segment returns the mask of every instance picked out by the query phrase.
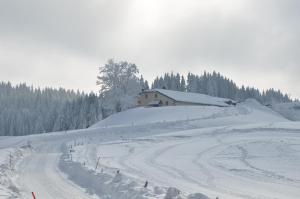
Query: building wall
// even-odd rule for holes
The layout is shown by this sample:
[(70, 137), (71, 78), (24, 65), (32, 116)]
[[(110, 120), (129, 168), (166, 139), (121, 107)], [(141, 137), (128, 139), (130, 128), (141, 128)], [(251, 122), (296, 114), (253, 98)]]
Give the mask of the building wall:
[[(206, 104), (194, 103), (188, 102), (184, 102), (176, 101), (164, 95), (159, 92), (155, 91), (148, 91), (140, 94), (137, 98), (137, 106), (148, 106), (150, 102), (156, 101), (160, 101), (163, 102), (159, 105), (162, 106), (179, 106), (188, 105), (207, 106), (218, 106), (218, 105)], [(233, 102), (233, 105), (235, 105), (235, 102)], [(219, 107), (223, 107), (221, 106), (219, 104)]]
[[(218, 105), (204, 104), (197, 103), (185, 102), (176, 101), (175, 104), (177, 106), (189, 105), (200, 106), (218, 106)], [(221, 106), (220, 106), (218, 107), (223, 107)]]
[(172, 99), (166, 96), (161, 94), (161, 93), (154, 91), (150, 91), (152, 92), (145, 92), (140, 94), (138, 98), (138, 106), (147, 106), (150, 102), (157, 101), (161, 101), (162, 103), (161, 107), (162, 106), (170, 106), (175, 105), (175, 101)]
[(194, 103), (186, 102), (184, 102), (176, 101), (175, 104), (177, 106), (190, 105), (195, 105), (200, 106), (205, 104)]

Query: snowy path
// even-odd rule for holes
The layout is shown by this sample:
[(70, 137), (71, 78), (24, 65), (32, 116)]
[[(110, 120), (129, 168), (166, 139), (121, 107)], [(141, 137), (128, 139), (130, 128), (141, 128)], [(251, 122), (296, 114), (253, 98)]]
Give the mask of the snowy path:
[(31, 190), (35, 192), (37, 199), (41, 198), (46, 199), (60, 198), (61, 199), (87, 199), (92, 198), (83, 192), (84, 190), (67, 180), (61, 173), (58, 168), (58, 163), (61, 153), (57, 145), (58, 143), (51, 142), (49, 143), (44, 143), (44, 146), (40, 150), (40, 152), (35, 152), (31, 155), (25, 158), (18, 166), (19, 176), (17, 180), (18, 184), (18, 187), (22, 187), (21, 191), (22, 198), (27, 199), (32, 199)]

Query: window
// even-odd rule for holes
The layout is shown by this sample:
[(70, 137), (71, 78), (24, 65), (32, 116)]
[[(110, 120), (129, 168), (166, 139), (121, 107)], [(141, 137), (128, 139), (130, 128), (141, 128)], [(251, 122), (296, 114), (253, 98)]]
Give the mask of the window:
[(145, 99), (149, 98), (148, 97), (148, 94), (145, 94)]
[(156, 92), (155, 94), (155, 98), (159, 97), (158, 96)]
[(165, 105), (168, 106), (168, 101), (167, 102), (166, 100)]

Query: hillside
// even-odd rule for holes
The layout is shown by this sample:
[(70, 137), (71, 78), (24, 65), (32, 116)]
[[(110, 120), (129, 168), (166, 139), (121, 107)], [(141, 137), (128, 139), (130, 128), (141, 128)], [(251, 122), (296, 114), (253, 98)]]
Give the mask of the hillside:
[(100, 127), (115, 126), (142, 125), (152, 123), (158, 123), (180, 121), (194, 121), (201, 120), (202, 122), (214, 120), (220, 120), (221, 124), (225, 120), (231, 120), (235, 123), (253, 123), (263, 121), (271, 121), (275, 122), (282, 121), (288, 121), (284, 118), (281, 115), (262, 105), (254, 99), (249, 99), (244, 102), (232, 107), (201, 106), (172, 106), (151, 108), (145, 107), (141, 107), (127, 110), (123, 112), (117, 113), (103, 120), (92, 126), (94, 128)]
[(0, 184), (0, 195), (23, 199), (32, 199), (31, 192), (35, 192), (38, 198), (51, 199), (55, 198), (118, 199), (213, 199), (217, 197), (225, 199), (274, 198), (298, 199), (300, 187), (300, 177), (298, 172), (300, 165), (300, 123), (291, 122), (276, 112), (262, 105), (255, 100), (251, 99), (235, 106), (229, 107), (197, 106), (176, 106), (152, 108), (136, 108), (115, 114), (99, 122), (90, 128), (86, 129), (20, 137), (3, 137), (0, 141), (0, 164), (2, 184)]
[(279, 113), (288, 119), (294, 121), (300, 121), (300, 102), (293, 102), (289, 103), (280, 103), (272, 105), (272, 109), (277, 112)]

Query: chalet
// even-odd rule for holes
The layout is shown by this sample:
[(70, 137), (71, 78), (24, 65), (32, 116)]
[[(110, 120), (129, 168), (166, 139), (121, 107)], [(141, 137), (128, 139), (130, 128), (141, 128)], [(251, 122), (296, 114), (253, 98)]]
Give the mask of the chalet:
[(146, 90), (140, 93), (138, 97), (138, 106), (158, 107), (159, 106), (168, 106), (189, 105), (193, 105), (212, 106), (225, 107), (234, 105), (237, 103), (234, 101), (229, 99), (223, 98), (214, 97), (202, 94), (197, 93), (185, 92), (174, 91), (165, 89), (153, 89), (151, 90)]

